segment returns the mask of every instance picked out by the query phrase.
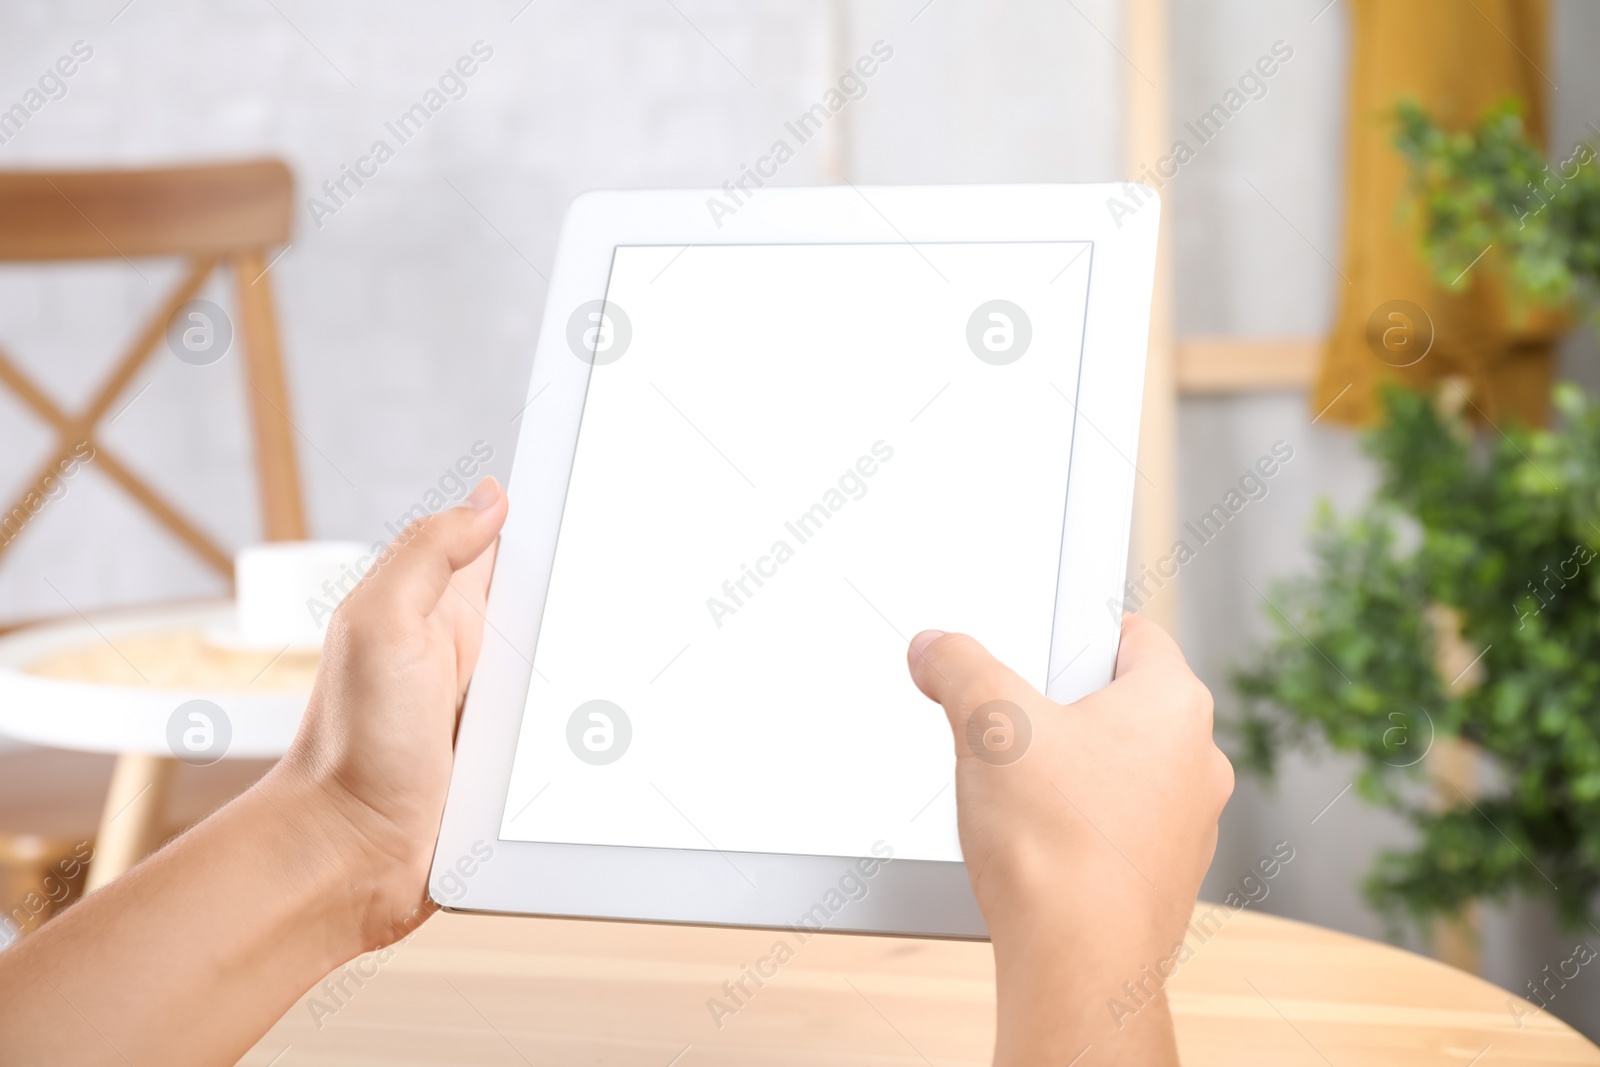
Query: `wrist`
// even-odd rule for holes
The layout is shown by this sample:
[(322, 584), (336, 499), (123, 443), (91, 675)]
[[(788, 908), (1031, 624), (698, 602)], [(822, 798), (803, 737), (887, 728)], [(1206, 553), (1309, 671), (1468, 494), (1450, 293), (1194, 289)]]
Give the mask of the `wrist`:
[[(1097, 856), (1084, 849), (1069, 850), (1042, 844), (1009, 849), (1006, 854), (987, 857), (974, 881), (997, 952), (1007, 945), (1034, 946), (1043, 941), (1074, 951), (1095, 948), (1101, 954), (1132, 960), (1166, 947), (1169, 935), (1180, 930), (1190, 914), (1188, 906), (1175, 913), (1171, 900), (1122, 855)], [(1109, 926), (1119, 934), (1114, 940), (1104, 936)]]
[(999, 1023), (995, 1062), (997, 1067), (1044, 1062), (1068, 1063), (1092, 1046), (1083, 1063), (1176, 1064), (1175, 1046), (1164, 981), (1150, 977), (1173, 952), (1176, 934), (1159, 894), (1122, 860), (1115, 864), (1080, 863), (1068, 872), (1046, 852), (1031, 861), (1013, 858), (999, 884), (1005, 894), (991, 893), (984, 903), (995, 956)]
[(1072, 929), (1040, 923), (1027, 930), (1013, 926), (1009, 940), (995, 943), (997, 1014), (996, 1067), (1011, 1067), (1047, 1063), (1117, 1064), (1138, 1064), (1142, 1067), (1167, 1067), (1178, 1063), (1170, 1010), (1163, 981), (1151, 981), (1147, 965), (1156, 966), (1162, 954), (1143, 959), (1139, 949), (1129, 947), (1121, 939), (1138, 934), (1115, 929), (1126, 924), (1105, 913), (1084, 912)]
[(308, 884), (318, 886), (317, 907), (339, 963), (402, 938), (431, 913), (425, 897), (405, 875), (405, 863), (374, 845), (380, 837), (369, 824), (377, 816), (328, 776), (315, 773), (290, 756), (285, 758), (254, 789), (292, 831), (288, 844), (300, 858), (299, 866)]

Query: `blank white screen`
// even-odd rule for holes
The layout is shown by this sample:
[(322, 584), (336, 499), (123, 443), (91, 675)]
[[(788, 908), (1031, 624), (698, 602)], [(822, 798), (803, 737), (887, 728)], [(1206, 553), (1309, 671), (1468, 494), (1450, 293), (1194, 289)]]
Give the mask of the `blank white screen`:
[[(968, 631), (1042, 690), (1046, 681), (1091, 255), (1085, 243), (618, 247), (605, 301), (626, 314), (632, 333), (620, 358), (593, 367), (500, 834), (514, 840), (864, 857), (882, 840), (902, 859), (960, 860), (955, 824), (952, 736), (941, 711), (916, 691), (905, 670), (906, 640), (923, 628)], [(591, 766), (568, 749), (568, 717), (594, 698), (620, 705), (632, 725), (630, 746), (614, 763)], [(980, 360), (969, 344), (969, 320), (980, 305), (1000, 298), (1023, 308), (1032, 332), (1026, 352), (1006, 366)]]

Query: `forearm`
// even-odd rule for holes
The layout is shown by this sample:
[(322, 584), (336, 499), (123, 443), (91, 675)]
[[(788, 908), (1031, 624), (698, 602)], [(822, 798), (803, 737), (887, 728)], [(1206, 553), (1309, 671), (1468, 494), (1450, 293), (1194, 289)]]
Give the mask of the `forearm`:
[(0, 954), (0, 1061), (26, 1063), (172, 1064), (230, 1062), (242, 1055), (301, 994), (335, 966), (361, 951), (362, 874), (318, 811), (311, 787), (279, 773), (256, 786), (136, 869), (77, 904), (11, 950)]
[[(1122, 871), (1086, 868), (1020, 895), (1014, 906), (990, 923), (996, 961), (997, 1015), (996, 1067), (1137, 1065), (1141, 1067), (1175, 1067), (1177, 1060), (1171, 1018), (1161, 980), (1152, 980), (1146, 969), (1158, 969), (1171, 948), (1163, 948), (1163, 931), (1173, 923), (1159, 912), (1159, 906), (1126, 882)], [(1093, 886), (1114, 887), (1115, 891), (1097, 891)]]

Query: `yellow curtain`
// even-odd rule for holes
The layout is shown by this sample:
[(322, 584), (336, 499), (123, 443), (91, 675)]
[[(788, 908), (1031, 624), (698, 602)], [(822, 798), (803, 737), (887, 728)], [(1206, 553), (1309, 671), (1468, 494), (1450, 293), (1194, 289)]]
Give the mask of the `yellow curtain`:
[[(1313, 411), (1326, 410), (1326, 420), (1365, 426), (1379, 415), (1377, 385), (1388, 380), (1425, 390), (1451, 376), (1468, 380), (1472, 400), (1487, 418), (1541, 426), (1547, 419), (1554, 341), (1562, 326), (1557, 315), (1516, 313), (1508, 304), (1495, 268), (1493, 249), (1467, 273), (1470, 288), (1456, 295), (1435, 284), (1419, 255), (1420, 212), (1400, 208), (1406, 196), (1407, 165), (1393, 146), (1395, 103), (1414, 98), (1447, 129), (1469, 128), (1492, 105), (1512, 95), (1523, 100), (1528, 130), (1542, 145), (1546, 134), (1548, 9), (1546, 0), (1348, 0), (1352, 28), (1344, 265), (1337, 321), (1324, 353), (1313, 398)], [(1382, 333), (1390, 328), (1397, 344), (1383, 349)], [(1431, 319), (1432, 346), (1416, 363), (1426, 339)]]

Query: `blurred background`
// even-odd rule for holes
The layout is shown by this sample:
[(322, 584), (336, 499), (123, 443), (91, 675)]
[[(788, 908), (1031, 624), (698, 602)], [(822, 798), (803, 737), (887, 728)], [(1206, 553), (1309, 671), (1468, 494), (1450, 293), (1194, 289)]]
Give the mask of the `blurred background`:
[[(655, 0), (309, 4), (301, 0), (23, 0), (0, 6), (0, 108), (18, 102), (63, 55), (81, 58), (64, 91), (2, 134), (0, 170), (132, 167), (270, 157), (286, 161), (296, 181), (292, 233), (268, 258), (308, 533), (317, 538), (374, 542), (479, 441), (493, 448), (487, 472), (507, 476), (563, 210), (584, 189), (722, 185), (756, 157), (880, 39), (894, 58), (774, 179), (778, 183), (1097, 182), (1131, 177), (1131, 101), (1144, 85), (1168, 107), (1173, 139), (1280, 43), (1292, 54), (1163, 187), (1171, 228), (1172, 329), (1179, 340), (1172, 467), (1159, 464), (1171, 527), (1150, 543), (1171, 542), (1178, 524), (1207, 511), (1278, 441), (1295, 456), (1162, 595), (1187, 653), (1227, 718), (1239, 705), (1230, 674), (1274, 633), (1262, 596), (1275, 580), (1313, 567), (1307, 532), (1318, 500), (1353, 509), (1378, 481), (1353, 429), (1313, 395), (1314, 359), (1346, 299), (1352, 84), (1356, 8), (1350, 0), (1172, 0), (1165, 56), (1141, 50), (1122, 0)], [(1406, 821), (1347, 792), (1358, 762), (1308, 746), (1285, 753), (1276, 786), (1242, 774), (1204, 895), (1219, 900), (1282, 840), (1296, 853), (1253, 908), (1442, 952), (1412, 926), (1392, 931), (1359, 884), (1379, 850), (1413, 840)], [(229, 587), (89, 462), (0, 555), (0, 623), (228, 593)], [(97, 438), (228, 551), (259, 539), (263, 525), (240, 360), (192, 366), (158, 352), (114, 403)], [(183, 265), (137, 259), (0, 266), (0, 350), (62, 409), (79, 410), (143, 319), (161, 306)], [(0, 739), (0, 832), (91, 835), (107, 792), (112, 756), (50, 751)], [(1553, 0), (1540, 49), (1547, 145), (1562, 158), (1600, 116), (1600, 7), (1577, 0)], [(1479, 911), (1480, 946), (1464, 958), (1512, 991), (1571, 954), (1575, 933), (1560, 933), (1543, 902), (1515, 900)], [(424, 127), (331, 213), (307, 202), (360, 157), (478, 41), (478, 69)], [(10, 391), (0, 389), (0, 496), (19, 497), (55, 447), (55, 432)], [(1284, 340), (1264, 372), (1217, 380), (1183, 359), (1185, 339)], [(262, 766), (245, 763), (228, 779), (189, 774), (175, 787), (175, 820), (200, 814)], [(1557, 1015), (1599, 1034), (1600, 980), (1583, 973), (1550, 1006)], [(1575, 328), (1558, 345), (1557, 376), (1595, 381), (1593, 341)], [(1449, 19), (1480, 22), (1513, 17), (1521, 5), (1461, 2)], [(199, 295), (231, 309), (233, 280), (217, 277)], [(1441, 21), (1417, 49), (1458, 32)]]

